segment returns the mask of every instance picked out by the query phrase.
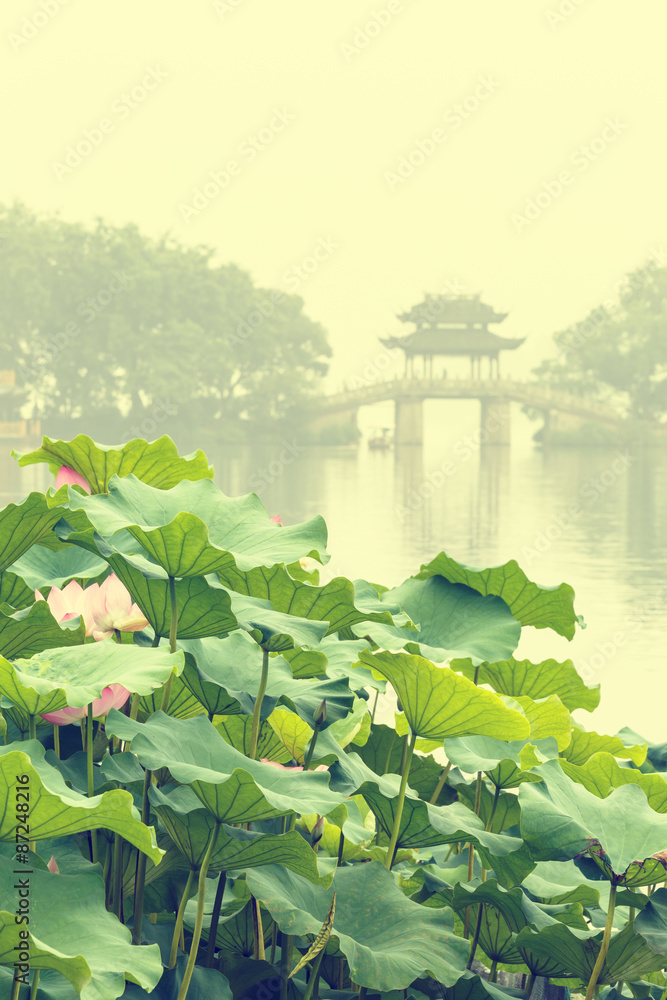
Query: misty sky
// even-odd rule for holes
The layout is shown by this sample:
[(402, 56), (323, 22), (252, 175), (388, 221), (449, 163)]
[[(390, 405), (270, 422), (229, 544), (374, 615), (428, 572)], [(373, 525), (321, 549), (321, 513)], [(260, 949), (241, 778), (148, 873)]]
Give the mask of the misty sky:
[[(615, 282), (667, 244), (664, 41), (667, 22), (664, 0), (633, 5), (615, 0), (515, 0), (511, 3), (442, 0), (334, 0), (204, 0), (186, 3), (173, 0), (7, 0), (0, 12), (4, 109), (1, 201), (22, 200), (31, 208), (78, 221), (134, 222), (153, 237), (169, 231), (185, 243), (215, 245), (221, 262), (236, 261), (260, 284), (299, 292), (310, 316), (326, 325), (335, 351), (333, 379), (356, 373), (382, 349), (376, 338), (401, 329), (394, 315), (421, 299), (423, 291), (477, 292), (509, 316), (501, 332), (530, 338), (515, 360), (526, 371), (550, 349), (550, 336), (614, 294)], [(318, 248), (319, 261), (309, 276), (301, 264)], [(526, 219), (527, 201), (541, 201)]]

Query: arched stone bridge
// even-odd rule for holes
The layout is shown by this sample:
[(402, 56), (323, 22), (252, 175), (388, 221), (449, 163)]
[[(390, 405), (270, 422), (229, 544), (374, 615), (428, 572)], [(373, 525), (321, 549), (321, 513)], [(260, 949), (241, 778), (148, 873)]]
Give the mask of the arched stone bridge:
[(396, 378), (390, 381), (377, 380), (368, 384), (324, 397), (313, 414), (313, 428), (320, 429), (334, 425), (356, 424), (358, 408), (393, 399), (396, 412), (395, 444), (421, 444), (423, 440), (423, 401), (429, 399), (479, 399), (481, 404), (481, 426), (486, 443), (510, 444), (510, 403), (515, 402), (542, 412), (545, 418), (545, 437), (556, 420), (564, 427), (595, 421), (613, 427), (619, 426), (623, 418), (615, 409), (607, 404), (551, 387), (539, 382), (502, 379), (493, 380)]

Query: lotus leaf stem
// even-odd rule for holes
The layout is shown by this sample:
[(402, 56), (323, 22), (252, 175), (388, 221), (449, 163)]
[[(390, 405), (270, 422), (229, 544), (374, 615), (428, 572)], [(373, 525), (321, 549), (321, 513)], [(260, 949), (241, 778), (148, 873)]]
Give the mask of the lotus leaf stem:
[(311, 970), (306, 991), (302, 1000), (311, 1000), (314, 993), (314, 998), (318, 998), (318, 986), (319, 982), (320, 968), (325, 952), (325, 948), (322, 949), (317, 956)]
[(168, 968), (172, 969), (176, 966), (178, 946), (180, 940), (185, 908), (190, 896), (191, 885), (194, 877), (195, 869), (191, 866), (186, 883), (180, 902), (176, 917), (170, 952)]
[(429, 804), (436, 804), (439, 797), (446, 782), (452, 766), (451, 762), (448, 763), (441, 773), (434, 791)]
[(371, 725), (373, 725), (376, 711), (379, 697), (379, 689), (376, 689), (374, 701), (372, 710), (371, 715)]
[(263, 648), (262, 651), (262, 664), (260, 682), (254, 707), (252, 720), (251, 739), (249, 756), (252, 761), (256, 759), (260, 722), (260, 718), (263, 699), (266, 691), (268, 680), (269, 655), (268, 650)]
[(608, 912), (599, 953), (590, 978), (585, 996), (585, 1000), (590, 1000), (593, 996), (609, 947), (615, 909), (616, 889), (616, 884), (612, 883), (610, 888)]
[(289, 983), (289, 975), (291, 971), (294, 942), (293, 936), (285, 934), (281, 932), (281, 968), (280, 977), (281, 981), (280, 994), (280, 1000), (287, 1000)]
[(113, 910), (119, 920), (123, 923), (123, 880), (122, 857), (122, 838), (118, 833), (114, 833), (113, 860)]
[(36, 734), (37, 726), (36, 716), (32, 714), (29, 717), (29, 739), (32, 740), (37, 738)]
[(497, 979), (497, 964), (498, 964), (496, 959), (494, 959), (490, 967), (489, 982), (495, 983)]
[(485, 825), (485, 830), (486, 832), (490, 831), (492, 826), (493, 820), (495, 816), (496, 811), (499, 800), (500, 790), (500, 786), (496, 786), (495, 789), (493, 801), (491, 809), (489, 816)]
[(253, 922), (254, 946), (254, 956), (255, 960), (265, 961), (265, 957), (264, 936), (259, 901), (253, 896), (251, 896), (250, 904), (252, 912)]
[[(173, 655), (177, 650), (178, 614), (178, 608), (176, 590), (176, 581), (174, 577), (169, 576), (170, 618), (170, 629), (169, 633), (170, 651)], [(160, 710), (166, 713), (169, 705), (174, 676), (173, 670), (163, 688)]]
[(471, 944), (470, 953), (466, 967), (469, 971), (472, 966), (479, 940), (484, 910), (484, 904), (480, 903), (474, 934)]
[(21, 984), (21, 980), (15, 978), (13, 984), (11, 996), (10, 1000), (19, 1000), (19, 992)]
[[(89, 798), (94, 797), (94, 778), (93, 755), (93, 705), (92, 702), (88, 705), (87, 714), (86, 739), (87, 767), (87, 793)], [(97, 845), (97, 829), (90, 829), (91, 847), (91, 859), (92, 863), (96, 863), (98, 858)]]
[(416, 733), (412, 731), (406, 754), (406, 758), (402, 769), (400, 786), (396, 804), (396, 810), (392, 832), (385, 859), (385, 865), (389, 871), (392, 866), (398, 841), (406, 791), (410, 769), (417, 737)]
[(36, 1000), (40, 977), (40, 969), (34, 971), (30, 991), (29, 1000)]
[(222, 904), (226, 882), (226, 872), (222, 871), (219, 877), (211, 919), (206, 958), (206, 968), (213, 968), (217, 932)]
[(313, 733), (304, 762), (304, 771), (308, 771), (313, 755), (320, 729), (320, 725), (315, 724)]
[[(141, 928), (143, 916), (145, 879), (147, 856), (143, 851), (138, 851), (135, 881), (134, 915), (132, 941), (135, 946), (141, 943), (142, 930)], [(147, 826), (150, 813), (148, 794), (152, 781), (152, 774), (151, 770), (145, 770), (142, 803), (142, 822)]]
[(203, 924), (207, 874), (210, 861), (218, 836), (220, 828), (220, 822), (216, 822), (210, 833), (201, 867), (199, 873), (196, 915), (188, 960), (184, 975), (178, 995), (177, 1000), (185, 1000), (193, 973), (200, 941)]
[(60, 746), (59, 727), (55, 724), (53, 725), (54, 747), (54, 751), (59, 760), (60, 758)]

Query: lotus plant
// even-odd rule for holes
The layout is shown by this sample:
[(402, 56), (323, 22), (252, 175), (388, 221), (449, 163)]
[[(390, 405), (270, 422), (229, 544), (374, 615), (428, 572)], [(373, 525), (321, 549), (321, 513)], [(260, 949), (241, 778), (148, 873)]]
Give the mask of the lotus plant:
[[(96, 641), (112, 637), (115, 633), (139, 631), (146, 627), (148, 621), (137, 605), (133, 603), (128, 590), (115, 574), (111, 574), (101, 585), (94, 583), (84, 589), (76, 581), (72, 581), (62, 590), (52, 587), (46, 599), (54, 617), (60, 623), (79, 615), (85, 620), (87, 638), (92, 636)], [(36, 590), (35, 595), (37, 600), (44, 600), (42, 594)]]
[(71, 468), (63, 465), (60, 468), (56, 476), (55, 487), (57, 490), (64, 485), (76, 485), (81, 487), (87, 494), (91, 494), (91, 489), (87, 481), (82, 475)]

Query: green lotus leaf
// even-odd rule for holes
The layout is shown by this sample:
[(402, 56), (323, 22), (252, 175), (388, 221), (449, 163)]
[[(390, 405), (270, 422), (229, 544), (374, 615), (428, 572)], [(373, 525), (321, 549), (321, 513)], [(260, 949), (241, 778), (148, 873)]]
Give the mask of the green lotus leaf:
[(574, 590), (564, 582), (556, 587), (543, 587), (529, 580), (516, 561), (512, 559), (503, 565), (486, 569), (478, 569), (466, 566), (442, 552), (430, 562), (422, 566), (415, 579), (426, 580), (438, 575), (455, 584), (462, 584), (484, 595), (493, 595), (501, 598), (509, 607), (514, 617), (523, 625), (529, 625), (538, 628), (550, 628), (569, 639), (573, 639), (576, 623), (583, 624), (582, 620), (573, 612)]
[(453, 917), (447, 911), (423, 907), (406, 898), (382, 863), (373, 862), (358, 866), (337, 868), (331, 889), (323, 890), (277, 866), (250, 871), (247, 878), (251, 893), (265, 905), (283, 933), (305, 938), (307, 934), (318, 935), (329, 909), (332, 895), (336, 892), (336, 908), (328, 949), (337, 947), (349, 961), (351, 978), (361, 986), (378, 990), (405, 989), (416, 979), (428, 973), (446, 985), (451, 985), (463, 974), (469, 950), (468, 943), (454, 936)]
[[(400, 772), (402, 759), (407, 737), (399, 737), (394, 729), (375, 723), (372, 728), (368, 741), (357, 749), (359, 756), (368, 767), (378, 775)], [(430, 803), (440, 781), (443, 768), (433, 757), (420, 755), (413, 758), (410, 774), (410, 788), (421, 798)], [(442, 805), (455, 800), (456, 794), (448, 783), (440, 788), (435, 804)], [(321, 735), (318, 739), (318, 748), (324, 749)], [(320, 750), (316, 751), (318, 758)]]
[(575, 725), (571, 732), (571, 741), (562, 753), (562, 756), (573, 764), (578, 766), (584, 764), (590, 757), (599, 752), (604, 752), (620, 758), (629, 759), (637, 766), (641, 765), (646, 757), (647, 744), (628, 746), (618, 737), (603, 735), (590, 731), (586, 731)]
[(636, 917), (634, 927), (635, 931), (643, 937), (650, 949), (664, 958), (667, 954), (667, 891), (664, 887), (653, 892), (645, 907)]
[(530, 728), (527, 719), (520, 713), (506, 707), (497, 695), (477, 687), (470, 681), (446, 667), (438, 667), (421, 656), (383, 652), (360, 652), (360, 659), (363, 664), (374, 668), (388, 679), (397, 693), (412, 731), (423, 738), (436, 739), (475, 734), (486, 735), (505, 740), (521, 739), (529, 736)]
[(120, 684), (133, 692), (148, 694), (162, 686), (173, 671), (181, 672), (185, 660), (181, 652), (170, 654), (168, 648), (143, 648), (133, 645), (119, 644), (110, 639), (100, 642), (59, 649), (48, 649), (35, 655), (30, 659), (19, 659), (11, 663), (0, 657), (0, 692), (29, 715), (44, 714), (66, 707), (83, 707), (100, 697), (104, 688), (114, 683)]
[[(565, 862), (549, 861), (536, 864), (531, 873), (524, 878), (523, 887), (538, 901), (556, 904), (579, 902), (585, 907), (600, 907), (606, 911), (611, 883), (599, 878), (599, 872), (595, 871), (595, 878), (587, 879), (574, 861)], [(647, 897), (638, 892), (620, 888), (616, 894), (617, 905), (632, 905), (639, 909), (645, 904)]]
[(470, 972), (466, 972), (464, 976), (452, 987), (448, 991), (448, 1000), (518, 1000), (524, 1000), (525, 996), (524, 992), (518, 989), (500, 986), (496, 983), (491, 983), (481, 977)]
[(630, 783), (639, 785), (643, 790), (651, 808), (660, 813), (667, 813), (667, 782), (664, 776), (656, 773), (645, 774), (633, 768), (620, 766), (614, 757), (608, 753), (599, 752), (593, 755), (583, 765), (575, 765), (564, 759), (560, 761), (562, 770), (573, 780), (581, 784), (598, 797), (605, 798), (613, 789)]
[[(234, 1000), (229, 980), (217, 970), (195, 965), (192, 974), (187, 993), (187, 1000)], [(171, 970), (165, 969), (158, 985), (150, 995), (150, 1000), (175, 1000), (182, 985), (189, 956), (180, 953), (177, 959), (176, 967)], [(145, 1000), (146, 994), (141, 988), (129, 982), (122, 1000)]]
[[(557, 923), (535, 932), (527, 926), (516, 935), (515, 942), (524, 961), (533, 974), (561, 978), (574, 978), (585, 984), (589, 981), (600, 950), (602, 932), (592, 937)], [(621, 980), (636, 980), (648, 973), (662, 969), (664, 959), (651, 950), (642, 937), (635, 933), (630, 925), (623, 930), (612, 936), (608, 952), (598, 978), (599, 984), (609, 984)]]
[(562, 703), (556, 694), (540, 701), (536, 701), (526, 696), (518, 696), (514, 698), (506, 698), (509, 704), (517, 703), (528, 720), (530, 727), (530, 741), (533, 742), (552, 737), (556, 740), (559, 751), (566, 750), (571, 740), (572, 722), (569, 710)]
[[(261, 678), (262, 652), (250, 635), (241, 630), (237, 630), (223, 639), (183, 640), (180, 644), (186, 654), (187, 664), (183, 677), (185, 683), (210, 714), (221, 715), (252, 714)], [(262, 705), (262, 718), (266, 719), (279, 701), (298, 713), (305, 722), (310, 723), (323, 698), (327, 700), (327, 727), (337, 720), (345, 718), (353, 704), (355, 697), (345, 679), (299, 680), (294, 678), (289, 666), (281, 656), (271, 656), (269, 660), (269, 673), (265, 696)]]
[(326, 623), (317, 622), (276, 611), (269, 602), (259, 598), (255, 598), (229, 591), (232, 609), (239, 621), (239, 625), (253, 635), (257, 643), (272, 652), (280, 652), (297, 647), (306, 646), (317, 647), (327, 631)]
[(10, 503), (0, 511), (0, 571), (2, 572), (11, 566), (35, 543), (48, 534), (63, 515), (63, 509), (56, 505), (66, 499), (67, 493), (63, 488), (49, 504), (46, 497), (39, 493), (32, 493), (19, 504)]
[[(125, 992), (126, 977), (150, 992), (163, 974), (158, 945), (132, 946), (130, 931), (105, 909), (104, 883), (98, 873), (80, 871), (75, 875), (57, 874), (33, 869), (29, 875), (30, 907), (29, 924), (16, 924), (13, 912), (0, 912), (0, 964), (13, 966), (20, 946), (28, 947), (30, 955), (29, 963), (32, 970), (53, 969), (70, 981), (82, 1000), (115, 1000)], [(0, 897), (5, 907), (18, 908), (17, 877), (13, 870), (14, 865), (5, 858), (0, 858)]]
[(24, 609), (35, 603), (35, 588), (33, 587), (19, 575), (13, 572), (7, 571), (0, 573), (0, 605), (6, 604), (15, 609)]
[(108, 564), (100, 556), (74, 545), (64, 544), (56, 550), (37, 543), (21, 556), (11, 567), (14, 572), (20, 575), (31, 588), (47, 591), (51, 587), (62, 589), (69, 581), (76, 580), (83, 585), (108, 573)]
[(392, 623), (392, 617), (388, 610), (381, 607), (360, 607), (355, 607), (356, 593), (354, 583), (343, 577), (336, 577), (320, 588), (294, 579), (283, 564), (270, 566), (258, 566), (243, 573), (234, 568), (220, 574), (222, 584), (237, 592), (268, 601), (277, 612), (328, 623), (328, 633), (334, 633), (345, 627), (367, 620)]
[[(129, 791), (117, 789), (89, 798), (69, 788), (60, 773), (45, 761), (43, 745), (33, 740), (20, 743), (21, 750), (15, 749), (16, 744), (0, 748), (0, 800), (4, 802), (16, 801), (17, 775), (28, 775), (28, 781), (24, 783), (30, 792), (29, 837), (35, 841), (77, 833), (91, 829), (109, 829), (119, 834), (158, 863), (162, 853), (157, 847), (153, 831), (141, 822)], [(16, 843), (17, 820), (15, 812), (6, 811), (0, 817), (0, 841)]]
[[(166, 714), (178, 718), (188, 718), (205, 713), (205, 708), (184, 683), (183, 674), (173, 677), (172, 685), (166, 710)], [(158, 688), (150, 694), (141, 696), (138, 715), (139, 722), (143, 722), (162, 707), (163, 690)], [(164, 645), (160, 648), (165, 649)]]
[[(188, 577), (175, 581), (178, 622), (177, 638), (184, 639), (226, 635), (237, 627), (237, 620), (231, 609), (230, 595), (224, 590), (210, 586), (205, 577)], [(107, 561), (115, 574), (126, 587), (148, 620), (155, 633), (161, 636), (168, 636), (170, 631), (171, 614), (168, 576), (159, 567), (144, 560), (141, 569), (130, 560), (116, 554), (110, 554)]]
[[(250, 752), (252, 728), (252, 717), (247, 715), (216, 716), (213, 721), (216, 729), (227, 743), (246, 755)], [(269, 760), (284, 764), (290, 762), (295, 755), (291, 753), (281, 741), (273, 727), (271, 721), (276, 711), (265, 722), (260, 723), (256, 755), (258, 760)], [(284, 710), (279, 710), (297, 723), (309, 729), (295, 714)]]
[(98, 444), (86, 435), (81, 434), (68, 442), (43, 437), (42, 446), (28, 453), (11, 452), (21, 466), (47, 462), (54, 473), (62, 466), (67, 466), (83, 476), (94, 494), (106, 492), (111, 477), (115, 475), (122, 477), (132, 474), (139, 480), (153, 487), (167, 489), (185, 480), (213, 479), (213, 470), (202, 450), (181, 458), (173, 441), (166, 435), (151, 443), (141, 439), (134, 439), (120, 446), (107, 446)]
[(191, 786), (203, 804), (215, 818), (228, 824), (243, 823), (290, 814), (294, 812), (327, 814), (345, 797), (329, 789), (329, 774), (278, 769), (270, 764), (250, 760), (226, 742), (207, 718), (201, 715), (187, 720), (177, 720), (158, 712), (144, 724), (134, 722), (113, 709), (107, 718), (106, 733), (132, 742), (132, 749), (143, 765), (153, 771), (166, 765), (176, 781)]
[(488, 684), (499, 694), (516, 697), (522, 695), (538, 700), (555, 694), (570, 711), (582, 708), (592, 712), (600, 703), (600, 686), (587, 687), (576, 670), (571, 660), (560, 662), (550, 659), (535, 664), (528, 660), (517, 660), (512, 658), (494, 663), (486, 662), (476, 666), (470, 658), (450, 661), (451, 669), (462, 673), (471, 680), (476, 679), (478, 684)]
[[(313, 735), (313, 729), (295, 713), (285, 709), (274, 709), (268, 717), (267, 722), (280, 744), (288, 755), (300, 764), (304, 763), (306, 749)], [(265, 753), (257, 756), (266, 757)]]
[[(520, 812), (517, 796), (510, 792), (500, 792), (494, 809), (495, 796), (483, 782), (481, 787), (479, 806), (477, 813), (485, 828), (494, 833), (501, 833), (519, 824)], [(454, 771), (450, 776), (452, 786), (458, 794), (459, 801), (467, 804), (469, 809), (474, 812), (477, 798), (476, 782), (459, 783)]]
[(108, 482), (108, 494), (87, 496), (68, 486), (68, 506), (71, 511), (83, 512), (90, 527), (61, 533), (66, 540), (95, 548), (95, 532), (125, 555), (132, 554), (128, 549), (128, 535), (136, 542), (134, 554), (142, 552), (159, 565), (172, 577), (201, 576), (211, 573), (223, 573), (230, 568), (246, 571), (260, 565), (270, 566), (308, 556), (325, 558), (326, 527), (321, 517), (315, 517), (303, 524), (283, 527), (271, 522), (262, 503), (254, 493), (238, 498), (226, 497), (210, 480), (184, 481), (168, 489), (155, 489), (130, 474), (122, 478), (113, 475)]
[(294, 648), (282, 651), (282, 656), (290, 665), (294, 677), (300, 679), (307, 679), (326, 676), (327, 670), (327, 656), (320, 650), (314, 650), (303, 648)]
[[(247, 869), (270, 864), (279, 864), (315, 883), (321, 883), (315, 854), (310, 846), (296, 831), (276, 836), (242, 830), (223, 824), (210, 860), (210, 869), (215, 870)], [(216, 822), (209, 812), (203, 808), (196, 794), (187, 786), (177, 786), (168, 795), (154, 786), (149, 791), (151, 805), (175, 844), (193, 867), (198, 868), (202, 863), (210, 833)]]
[(433, 658), (440, 660), (452, 655), (470, 655), (489, 661), (501, 659), (511, 654), (519, 642), (521, 627), (504, 601), (494, 596), (481, 596), (475, 589), (448, 581), (441, 576), (433, 576), (424, 580), (412, 578), (383, 595), (383, 600), (397, 604), (419, 627), (419, 632), (412, 636), (406, 634), (406, 641), (418, 642), (425, 656), (433, 652)]
[[(253, 953), (255, 937), (253, 910), (248, 901), (241, 909), (229, 914), (221, 915), (216, 934), (216, 945), (222, 953), (221, 962), (229, 972), (235, 988), (238, 992), (238, 982), (235, 972), (235, 961), (243, 961), (244, 957)], [(270, 945), (274, 922), (265, 909), (262, 913), (262, 923), (265, 945)], [(205, 914), (202, 938), (208, 940), (210, 933), (210, 915), (208, 921)], [(185, 910), (185, 926), (193, 927), (192, 911)]]
[[(343, 845), (342, 860), (345, 862), (371, 856), (371, 852), (366, 850), (375, 838), (375, 827), (373, 815), (361, 798), (357, 797), (349, 799), (331, 812), (323, 821), (322, 836), (317, 848), (332, 857), (338, 857), (341, 831), (343, 835)], [(302, 816), (302, 821), (310, 831), (318, 820), (317, 814)], [(366, 815), (365, 822), (359, 807), (361, 803)]]
[(36, 601), (31, 607), (12, 613), (7, 605), (0, 607), (0, 656), (8, 658), (27, 657), (58, 647), (82, 646), (85, 638), (85, 625), (82, 620), (74, 619), (60, 625), (53, 616), (46, 601)]
[(572, 781), (563, 771), (559, 761), (552, 760), (538, 767), (544, 781), (539, 784), (523, 784), (519, 792), (522, 836), (535, 861), (552, 860), (564, 861), (586, 852), (596, 862), (605, 877), (629, 886), (648, 885), (665, 880), (665, 865), (651, 856), (664, 850), (667, 843), (667, 816), (655, 812), (649, 805), (645, 792), (637, 784), (627, 784), (615, 789), (605, 798), (599, 798), (582, 785)]
[[(346, 677), (353, 688), (358, 691), (366, 688), (370, 688), (384, 693), (386, 689), (386, 681), (359, 664), (359, 653), (363, 650), (369, 648), (367, 640), (342, 640), (332, 636), (327, 636), (319, 643), (318, 650), (326, 655), (326, 673), (328, 677), (335, 678)], [(291, 664), (294, 670), (293, 661)]]
[[(479, 771), (485, 772), (494, 785), (502, 789), (517, 787), (525, 781), (541, 781), (541, 777), (525, 767), (525, 758), (523, 751), (532, 744), (527, 740), (506, 742), (483, 736), (448, 738), (444, 742), (445, 753), (449, 761), (469, 774)], [(534, 745), (539, 757), (535, 759), (535, 763), (558, 756), (558, 746), (553, 736), (537, 741)]]

